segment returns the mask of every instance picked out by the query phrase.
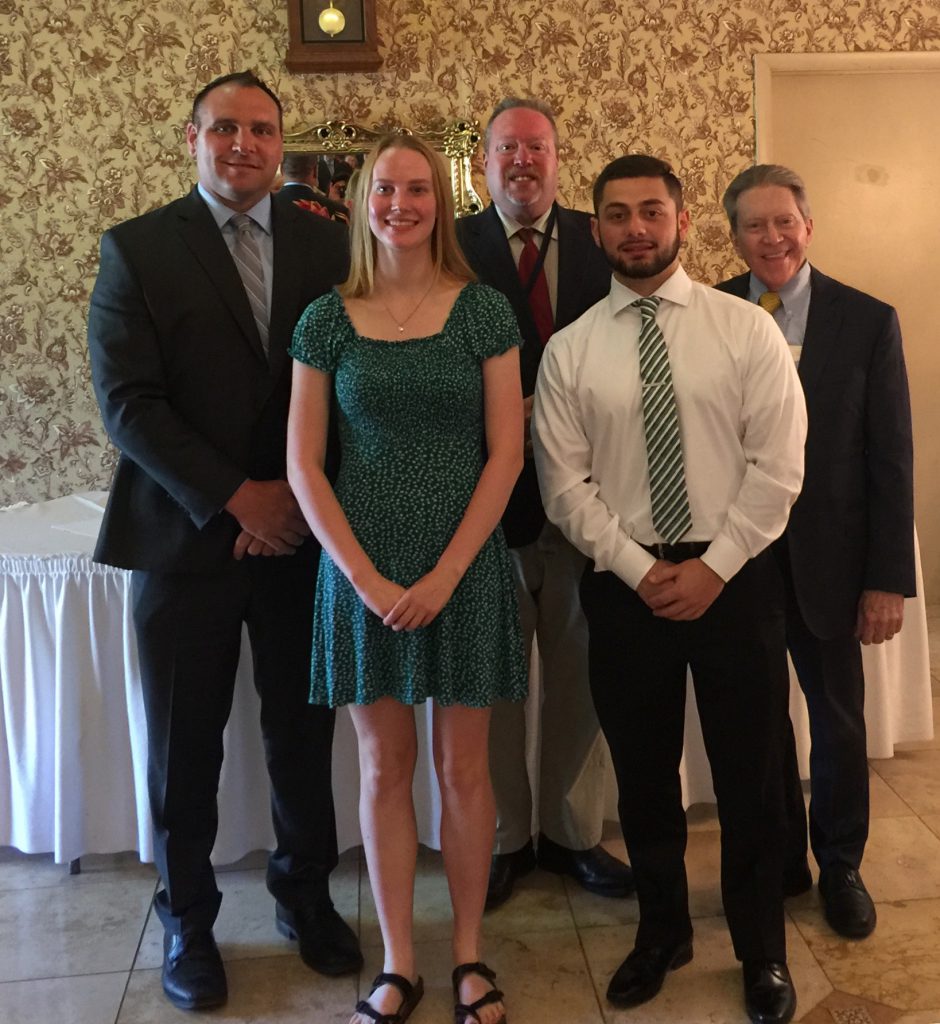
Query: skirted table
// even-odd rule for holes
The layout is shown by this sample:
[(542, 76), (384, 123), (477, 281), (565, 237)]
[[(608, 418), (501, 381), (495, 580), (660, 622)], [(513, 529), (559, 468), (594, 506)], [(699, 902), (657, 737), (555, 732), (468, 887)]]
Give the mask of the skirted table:
[[(53, 852), (58, 862), (70, 862), (86, 854), (136, 850), (144, 861), (153, 860), (146, 782), (146, 731), (131, 610), (130, 573), (92, 563), (91, 554), (107, 495), (94, 491), (0, 512), (0, 844), (29, 853)], [(896, 743), (932, 737), (931, 694), (925, 608), (923, 596), (907, 601), (904, 629), (895, 640), (875, 648), (864, 648), (869, 756), (891, 758)], [(268, 786), (247, 639), (244, 635), (234, 703), (225, 735), (225, 756), (219, 795), (219, 830), (212, 860), (229, 864), (251, 851), (272, 847)], [(360, 843), (357, 815), (359, 777), (355, 734), (347, 712), (337, 715), (333, 762), (338, 837), (341, 850)], [(414, 786), (420, 842), (439, 849), (439, 797), (431, 755), (430, 704), (416, 708), (420, 751)], [(714, 800), (694, 699), (689, 695), (683, 777), (686, 804)], [(794, 679), (791, 689), (791, 708), (804, 777), (810, 743), (805, 705)], [(535, 671), (529, 702), (530, 726), (535, 726), (539, 687)], [(532, 727), (528, 752), (531, 768), (538, 750), (537, 728)], [(609, 809), (616, 808), (611, 777)], [(918, 590), (923, 591), (918, 560)]]

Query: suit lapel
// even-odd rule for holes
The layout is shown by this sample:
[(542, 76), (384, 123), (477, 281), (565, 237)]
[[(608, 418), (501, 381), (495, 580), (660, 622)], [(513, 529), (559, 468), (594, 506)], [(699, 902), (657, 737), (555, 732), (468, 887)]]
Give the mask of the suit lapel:
[(478, 256), (475, 264), (486, 268), (488, 281), (508, 298), (518, 321), (523, 341), (520, 351), (521, 374), (526, 393), (530, 393), (534, 386), (542, 349), (538, 331), (527, 297), (523, 289), (505, 230), (494, 205), (491, 204), (476, 220), (472, 226), (477, 230), (474, 243)]
[(568, 209), (558, 208), (558, 271), (555, 325), (566, 325), (574, 320), (583, 308), (584, 278), (588, 267), (595, 254), (586, 247), (596, 245), (591, 238), (585, 238), (584, 233), (574, 228), (574, 219)]
[[(274, 248), (273, 271), (273, 283), (269, 333), (269, 362), (272, 380), (277, 379), (287, 358), (287, 352), (298, 315), (298, 296), (300, 292), (304, 267), (296, 258), (295, 229), (297, 221), (294, 208), (272, 204), (272, 219)], [(316, 259), (316, 253), (309, 253), (306, 258)], [(309, 216), (300, 212), (299, 216)]]
[(749, 272), (737, 276), (723, 283), (719, 288), (729, 293), (743, 299), (747, 299), (748, 295), (750, 276)]
[(831, 280), (811, 267), (811, 289), (810, 302), (799, 367), (799, 374), (805, 390), (811, 390), (818, 381), (825, 365), (836, 344), (841, 325), (842, 313), (835, 289), (831, 287)]
[(262, 362), (267, 362), (245, 289), (225, 241), (210, 211), (195, 189), (178, 205), (180, 235), (200, 263), (207, 277), (233, 315), (237, 327), (253, 351)]

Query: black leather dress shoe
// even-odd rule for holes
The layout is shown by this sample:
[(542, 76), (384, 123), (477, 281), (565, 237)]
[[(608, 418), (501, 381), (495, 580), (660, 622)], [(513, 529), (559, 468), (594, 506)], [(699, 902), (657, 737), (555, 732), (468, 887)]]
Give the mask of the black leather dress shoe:
[(165, 934), (162, 985), (168, 1000), (177, 1008), (187, 1010), (206, 1010), (222, 1006), (227, 1001), (227, 982), (221, 957), (211, 931), (202, 931), (186, 934)]
[(843, 865), (838, 865), (821, 873), (819, 881), (819, 890), (823, 901), (826, 920), (835, 931), (844, 937), (856, 939), (866, 938), (875, 928), (877, 917), (873, 902), (857, 870)]
[(537, 864), (543, 870), (572, 877), (586, 890), (599, 895), (616, 898), (626, 898), (636, 890), (631, 867), (611, 855), (600, 845), (581, 851), (568, 849), (554, 842), (541, 833), (538, 842)]
[(536, 856), (530, 839), (520, 850), (505, 854), (495, 854), (492, 858), (485, 905), (485, 910), (492, 910), (504, 903), (512, 894), (516, 880), (533, 871), (536, 865)]
[(785, 898), (791, 898), (802, 894), (810, 890), (813, 884), (813, 878), (807, 859), (803, 860), (787, 866), (784, 871), (783, 882), (783, 894)]
[(279, 901), (276, 905), (276, 926), (278, 931), (287, 938), (298, 941), (300, 956), (304, 963), (314, 970), (325, 975), (335, 976), (356, 972), (363, 966), (363, 959), (356, 935), (335, 909), (329, 899), (310, 905), (305, 905), (291, 910)]
[(744, 990), (746, 1011), (752, 1024), (786, 1024), (793, 1018), (797, 1002), (794, 987), (786, 963), (761, 960), (748, 960), (743, 963)]
[(642, 1004), (653, 998), (660, 990), (667, 972), (680, 968), (691, 961), (693, 954), (691, 939), (668, 947), (635, 947), (612, 977), (607, 990), (607, 1000), (617, 1008), (626, 1008)]

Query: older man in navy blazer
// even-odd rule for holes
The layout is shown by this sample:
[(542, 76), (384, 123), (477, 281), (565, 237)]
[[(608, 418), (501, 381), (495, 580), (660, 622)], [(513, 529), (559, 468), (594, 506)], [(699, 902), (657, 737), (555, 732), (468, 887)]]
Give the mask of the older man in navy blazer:
[[(587, 679), (587, 629), (577, 592), (586, 559), (545, 519), (529, 443), (525, 464), (502, 521), (512, 559), (527, 651), (536, 633), (542, 665), (541, 758), (538, 773), (538, 866), (571, 876), (590, 892), (622, 898), (633, 891), (632, 872), (599, 846), (603, 821), (604, 747)], [(504, 292), (514, 308), (523, 339), (520, 357), (523, 392), (529, 417), (542, 350), (552, 332), (572, 322), (609, 291), (610, 271), (591, 235), (589, 214), (561, 207), (556, 201), (558, 172), (557, 135), (552, 109), (538, 99), (506, 98), (494, 109), (485, 132), (485, 170), (492, 203), (483, 213), (457, 221), (458, 236), (468, 260), (482, 281)], [(493, 710), (489, 758), (499, 821), (487, 899), (488, 910), (508, 899), (516, 879), (536, 866), (536, 856), (531, 839), (532, 795), (526, 766), (525, 707), (501, 702)]]
[(107, 564), (130, 569), (148, 735), (148, 775), (157, 864), (162, 883), (154, 904), (165, 930), (163, 988), (171, 1002), (182, 1009), (208, 1009), (226, 1001), (226, 977), (211, 931), (221, 899), (210, 862), (217, 821), (216, 797), (243, 625), (249, 630), (271, 789), (276, 845), (266, 875), (280, 931), (300, 940), (301, 957), (312, 967), (329, 975), (357, 970), (362, 962), (356, 937), (331, 905), (328, 880), (338, 856), (331, 788), (332, 711), (308, 705), (313, 600), (318, 552), (286, 480), (285, 457), (291, 366), (287, 351), (294, 324), (307, 305), (347, 274), (346, 229), (288, 204), (272, 206), (269, 190), (282, 154), (281, 108), (277, 97), (250, 72), (217, 78), (196, 96), (186, 138), (199, 177), (190, 195), (110, 229), (102, 238), (100, 272), (92, 295), (88, 331), (93, 381), (106, 428), (121, 453), (94, 557)]
[[(796, 173), (779, 165), (756, 165), (734, 178), (723, 198), (734, 246), (751, 271), (718, 285), (720, 289), (761, 304), (777, 320), (797, 361), (809, 417), (803, 491), (794, 506), (786, 532), (775, 548), (788, 583), (787, 641), (807, 703), (811, 730), (809, 840), (820, 870), (819, 887), (828, 923), (843, 936), (862, 939), (876, 927), (876, 911), (859, 873), (869, 825), (869, 793), (864, 712), (864, 682), (859, 644), (888, 642), (902, 627), (904, 598), (915, 593), (911, 418), (908, 386), (898, 320), (893, 307), (822, 274), (805, 260), (814, 229), (804, 184)], [(813, 881), (806, 860), (806, 820), (791, 729), (787, 772), (789, 845), (784, 894), (794, 895), (809, 888)]]

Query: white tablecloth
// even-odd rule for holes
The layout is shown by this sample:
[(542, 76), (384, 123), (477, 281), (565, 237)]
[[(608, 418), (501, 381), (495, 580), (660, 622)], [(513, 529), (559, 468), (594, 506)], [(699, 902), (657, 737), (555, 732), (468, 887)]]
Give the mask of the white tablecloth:
[[(130, 573), (93, 564), (90, 558), (106, 495), (91, 492), (0, 513), (0, 844), (33, 853), (52, 851), (60, 863), (90, 853), (138, 850), (143, 861), (153, 859), (146, 789), (146, 735), (130, 601)], [(872, 757), (891, 757), (896, 742), (929, 738), (933, 734), (925, 610), (922, 598), (908, 602), (904, 629), (896, 641), (865, 651), (869, 752)], [(219, 797), (220, 824), (213, 860), (225, 864), (272, 843), (266, 774), (258, 722), (258, 702), (251, 681), (245, 639), (233, 710), (225, 735), (225, 758)], [(358, 775), (355, 735), (347, 713), (338, 713), (334, 753), (334, 787), (340, 848), (360, 842), (357, 817)], [(439, 797), (430, 759), (430, 704), (417, 709), (419, 756), (415, 792), (421, 843), (438, 848)], [(714, 799), (693, 699), (690, 694), (683, 775), (687, 804)], [(791, 706), (805, 777), (808, 740), (805, 706), (797, 686), (792, 687)], [(539, 696), (537, 674), (530, 699), (530, 722)], [(537, 730), (531, 729), (530, 766), (537, 754)]]

